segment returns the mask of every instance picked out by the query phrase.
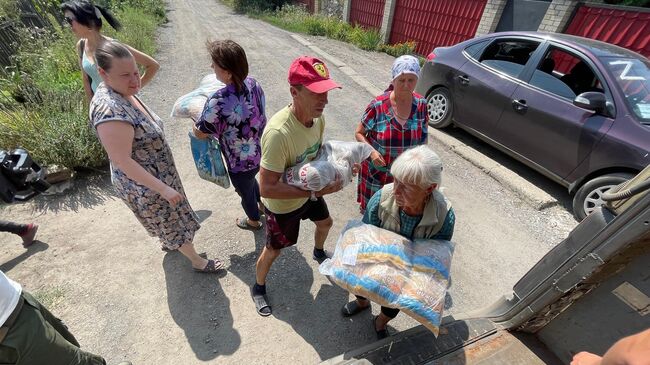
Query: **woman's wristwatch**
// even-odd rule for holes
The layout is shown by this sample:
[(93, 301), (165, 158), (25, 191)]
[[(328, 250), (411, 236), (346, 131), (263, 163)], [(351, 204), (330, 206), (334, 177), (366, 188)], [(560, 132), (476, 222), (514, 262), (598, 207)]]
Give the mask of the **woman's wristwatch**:
[(310, 190), (310, 198), (308, 198), (312, 201), (317, 201), (318, 197), (317, 199), (316, 192), (312, 190), (311, 192)]

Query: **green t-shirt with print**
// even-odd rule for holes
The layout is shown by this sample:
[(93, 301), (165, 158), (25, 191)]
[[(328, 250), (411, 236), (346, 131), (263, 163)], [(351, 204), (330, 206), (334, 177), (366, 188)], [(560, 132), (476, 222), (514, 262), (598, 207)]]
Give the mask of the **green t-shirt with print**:
[[(268, 122), (264, 130), (261, 140), (262, 155), (261, 160), (261, 168), (279, 173), (284, 173), (286, 169), (313, 160), (317, 154), (322, 142), (325, 123), (323, 116), (313, 120), (314, 124), (309, 128), (300, 123), (291, 111), (289, 105), (276, 113)], [(263, 203), (271, 212), (280, 214), (289, 213), (301, 207), (309, 199), (305, 197), (294, 199), (276, 199), (262, 198)]]

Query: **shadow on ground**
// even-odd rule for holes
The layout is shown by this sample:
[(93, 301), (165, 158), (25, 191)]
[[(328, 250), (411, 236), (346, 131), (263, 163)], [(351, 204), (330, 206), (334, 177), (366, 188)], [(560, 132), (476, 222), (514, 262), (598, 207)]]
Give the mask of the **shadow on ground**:
[(186, 338), (197, 358), (202, 361), (212, 360), (220, 356), (233, 354), (240, 347), (241, 341), (239, 334), (233, 327), (233, 318), (230, 309), (230, 301), (225, 295), (219, 279), (226, 275), (225, 272), (218, 274), (205, 274), (193, 272), (189, 267), (190, 263), (180, 252), (171, 252), (166, 254), (163, 260), (163, 267), (165, 274), (169, 309), (172, 317), (177, 324), (185, 333)]
[[(375, 336), (370, 327), (372, 317), (369, 311), (344, 321), (340, 313), (341, 308), (348, 300), (349, 293), (332, 284), (323, 284), (314, 297), (310, 291), (314, 282), (314, 275), (321, 275), (308, 264), (306, 259), (294, 246), (282, 250), (282, 253), (274, 263), (267, 279), (267, 294), (273, 310), (272, 316), (290, 325), (294, 331), (313, 347), (321, 359), (325, 360), (340, 354), (346, 350), (358, 347), (372, 341)], [(245, 283), (250, 288), (255, 280), (254, 268), (259, 253), (264, 245), (265, 236), (263, 231), (255, 233), (256, 251), (241, 256), (230, 255), (230, 272)], [(242, 304), (249, 306), (251, 311), (256, 311), (251, 298), (249, 303)], [(302, 239), (311, 243), (311, 237)]]
[(10, 260), (4, 263), (0, 264), (0, 271), (4, 272), (8, 272), (21, 263), (26, 260), (30, 257), (39, 252), (49, 249), (49, 245), (47, 243), (37, 240), (35, 240), (24, 252)]
[(79, 172), (74, 179), (72, 188), (63, 192), (52, 195), (40, 195), (33, 199), (33, 209), (35, 213), (57, 213), (61, 211), (72, 211), (77, 212), (81, 209), (91, 208), (102, 204), (109, 200), (113, 200), (117, 198), (113, 189), (108, 171), (92, 170), (94, 171), (87, 171)]

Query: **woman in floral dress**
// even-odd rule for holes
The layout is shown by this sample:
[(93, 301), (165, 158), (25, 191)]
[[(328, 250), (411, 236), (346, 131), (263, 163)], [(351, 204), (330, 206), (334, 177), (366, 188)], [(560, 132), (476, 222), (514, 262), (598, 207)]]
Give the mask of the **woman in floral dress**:
[(392, 162), (404, 151), (412, 147), (427, 144), (427, 134), (428, 122), (426, 100), (414, 91), (419, 76), (420, 68), (417, 58), (410, 56), (401, 56), (394, 61), (392, 68), (392, 83), (385, 93), (375, 98), (367, 107), (361, 121), (355, 132), (355, 139), (360, 142), (369, 143), (374, 149), (370, 158), (362, 163), (358, 179), (357, 200), (360, 204), (360, 212), (364, 214), (369, 199), (385, 185), (394, 182), (389, 170)]
[(135, 96), (141, 86), (140, 74), (133, 56), (125, 46), (115, 41), (107, 41), (97, 48), (95, 57), (103, 83), (99, 85), (90, 105), (90, 118), (113, 166), (113, 183), (119, 196), (133, 212), (151, 236), (159, 237), (164, 251), (178, 250), (190, 260), (194, 270), (201, 272), (215, 272), (221, 270), (223, 265), (219, 260), (208, 260), (198, 255), (193, 244), (194, 234), (200, 227), (197, 217), (187, 201), (180, 178), (176, 169), (171, 151), (165, 140), (162, 120)]
[(236, 225), (243, 229), (258, 230), (262, 228), (260, 217), (261, 207), (259, 186), (255, 177), (259, 170), (261, 156), (260, 139), (266, 124), (264, 92), (258, 82), (248, 75), (248, 64), (245, 52), (240, 45), (230, 40), (208, 42), (207, 47), (212, 60), (212, 67), (218, 80), (226, 85), (207, 100), (201, 116), (195, 126), (195, 135), (199, 138), (218, 138), (226, 157), (230, 179), (241, 199), (241, 204), (246, 215), (236, 220)]

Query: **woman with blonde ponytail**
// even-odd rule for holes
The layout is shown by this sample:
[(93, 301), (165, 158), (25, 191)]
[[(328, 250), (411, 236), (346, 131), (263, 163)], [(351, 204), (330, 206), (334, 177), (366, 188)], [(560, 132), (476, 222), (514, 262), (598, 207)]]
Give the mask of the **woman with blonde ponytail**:
[[(77, 47), (84, 88), (88, 101), (90, 101), (102, 80), (99, 74), (94, 56), (95, 50), (112, 39), (103, 35), (101, 31), (104, 19), (114, 30), (121, 30), (121, 25), (108, 10), (85, 0), (79, 1), (66, 1), (59, 8), (64, 12), (65, 20), (70, 26), (72, 31), (79, 40)], [(144, 72), (141, 77), (141, 85), (145, 86), (154, 76), (160, 67), (157, 61), (150, 56), (126, 45), (138, 65), (144, 66)]]

